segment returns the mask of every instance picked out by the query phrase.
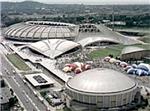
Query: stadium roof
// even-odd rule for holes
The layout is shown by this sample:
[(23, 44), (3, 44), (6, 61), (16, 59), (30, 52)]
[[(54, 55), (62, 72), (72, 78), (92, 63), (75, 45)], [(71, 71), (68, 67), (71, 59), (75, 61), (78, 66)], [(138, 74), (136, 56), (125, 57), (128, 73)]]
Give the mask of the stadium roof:
[(78, 42), (79, 43), (84, 47), (90, 44), (97, 42), (107, 42), (118, 43), (120, 42), (112, 38), (100, 37), (89, 37), (84, 39), (83, 39)]
[(83, 93), (98, 94), (116, 93), (124, 91), (127, 91), (135, 87), (136, 85), (136, 83), (128, 77), (125, 75), (121, 73), (111, 69), (99, 68), (90, 70), (84, 72), (79, 75), (75, 76), (74, 78), (69, 80), (67, 84), (67, 88), (68, 87), (72, 90)]
[[(96, 38), (98, 37), (104, 39), (104, 38), (112, 41), (126, 45), (141, 43), (143, 43), (143, 42), (139, 40), (135, 40), (137, 39), (131, 37), (125, 36), (115, 31), (114, 31), (111, 29), (102, 24), (98, 24), (100, 25), (95, 25), (100, 31), (96, 33), (79, 33), (79, 38), (76, 40), (80, 42), (83, 39), (90, 37), (91, 38), (92, 36), (92, 39), (90, 39), (94, 41), (95, 39), (93, 38), (97, 37)], [(91, 43), (93, 41), (89, 42)]]
[(133, 46), (127, 46), (129, 47), (125, 47), (122, 51), (121, 54), (126, 54), (136, 52), (147, 50), (139, 47)]
[(46, 85), (53, 85), (54, 83), (49, 77), (42, 73), (35, 73), (37, 74), (33, 74), (25, 75), (25, 77), (34, 87)]
[(3, 34), (7, 38), (18, 40), (36, 40), (49, 39), (53, 38), (51, 39), (57, 38), (57, 39), (61, 38), (65, 38), (70, 40), (74, 39), (74, 37), (78, 35), (78, 26), (74, 25), (75, 24), (63, 23), (57, 22), (41, 21), (27, 21), (29, 22), (21, 23), (20, 23), (12, 25), (5, 30)]
[(116, 40), (123, 44), (128, 45), (126, 44), (130, 44), (143, 43), (141, 41), (131, 38), (133, 37), (128, 37), (121, 34), (112, 30), (109, 28), (101, 24), (102, 25), (96, 25), (102, 33), (106, 35), (106, 37), (113, 38), (113, 40)]
[(32, 43), (29, 45), (27, 45), (27, 47), (40, 53), (43, 55), (44, 55), (47, 57), (53, 58), (52, 59), (57, 57), (65, 53), (66, 53), (66, 52), (78, 47), (79, 47), (80, 49), (81, 45), (72, 41), (70, 41), (63, 39), (47, 39), (49, 40), (45, 40), (34, 43)]

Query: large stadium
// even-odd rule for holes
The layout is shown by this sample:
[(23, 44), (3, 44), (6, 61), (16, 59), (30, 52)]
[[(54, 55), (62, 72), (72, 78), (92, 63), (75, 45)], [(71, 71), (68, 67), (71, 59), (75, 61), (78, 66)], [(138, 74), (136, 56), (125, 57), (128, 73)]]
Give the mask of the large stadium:
[(37, 41), (45, 39), (61, 39), (74, 40), (77, 35), (78, 35), (78, 31), (79, 29), (77, 25), (66, 23), (55, 22), (43, 21), (27, 21), (29, 22), (24, 22), (12, 25), (6, 29), (3, 33), (4, 36), (8, 39), (22, 41)]
[(97, 68), (95, 69), (94, 69), (86, 71), (81, 74), (76, 76), (72, 79), (69, 80), (66, 84), (66, 92), (69, 96), (72, 103), (77, 103), (84, 106), (96, 107), (103, 109), (108, 108), (108, 109), (120, 107), (121, 108), (126, 105), (127, 105), (131, 104), (134, 100), (139, 98), (139, 89), (137, 83), (135, 82), (125, 75), (117, 71), (111, 69), (101, 68)]
[[(28, 22), (23, 22), (12, 25), (6, 28), (2, 31), (3, 36), (9, 41), (13, 41), (14, 44), (23, 44), (31, 42), (34, 42), (47, 39), (64, 39), (74, 41), (80, 43), (83, 47), (99, 46), (110, 45), (119, 44), (123, 44), (127, 45), (131, 44), (142, 43), (142, 42), (136, 39), (130, 38), (113, 31), (107, 27), (101, 24), (98, 25), (94, 24), (84, 24), (76, 25), (68, 23), (57, 22), (45, 21), (26, 21)], [(82, 31), (84, 30), (91, 30), (89, 31)]]

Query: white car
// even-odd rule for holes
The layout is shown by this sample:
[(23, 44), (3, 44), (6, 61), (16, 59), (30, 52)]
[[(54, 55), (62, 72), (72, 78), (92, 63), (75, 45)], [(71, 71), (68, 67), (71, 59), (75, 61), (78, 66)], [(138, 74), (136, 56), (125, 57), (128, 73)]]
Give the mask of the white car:
[(12, 71), (14, 75), (15, 73), (16, 75), (16, 71), (15, 70)]
[(50, 111), (50, 108), (48, 106), (47, 111)]
[(26, 80), (23, 79), (24, 84), (26, 84)]
[(33, 91), (34, 95), (37, 96), (37, 92), (35, 91)]

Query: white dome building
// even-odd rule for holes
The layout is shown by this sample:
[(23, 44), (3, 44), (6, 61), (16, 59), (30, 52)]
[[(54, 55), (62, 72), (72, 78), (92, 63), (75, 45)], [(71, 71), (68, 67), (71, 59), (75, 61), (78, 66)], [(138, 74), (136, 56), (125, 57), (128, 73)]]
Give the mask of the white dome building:
[(57, 22), (41, 21), (27, 21), (29, 22), (24, 22), (12, 25), (5, 30), (4, 30), (3, 34), (5, 37), (5, 38), (14, 40), (23, 41), (37, 41), (45, 39), (61, 39), (74, 40), (77, 35), (78, 37), (78, 34), (79, 26), (73, 24)]
[(139, 91), (138, 84), (125, 75), (118, 72), (114, 70), (102, 68), (99, 68), (90, 70), (84, 72), (79, 75), (75, 76), (74, 78), (69, 80), (66, 84), (66, 91), (67, 95), (72, 99), (69, 101), (74, 101), (77, 103), (89, 105), (94, 106), (100, 108), (112, 108), (121, 107), (130, 104), (135, 98), (136, 97), (140, 95)]

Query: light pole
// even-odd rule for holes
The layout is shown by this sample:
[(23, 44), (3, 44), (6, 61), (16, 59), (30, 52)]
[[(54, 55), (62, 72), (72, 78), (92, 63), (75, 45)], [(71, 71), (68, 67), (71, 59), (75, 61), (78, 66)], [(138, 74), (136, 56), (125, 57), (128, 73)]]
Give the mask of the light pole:
[(112, 29), (114, 32), (114, 4), (112, 7)]

